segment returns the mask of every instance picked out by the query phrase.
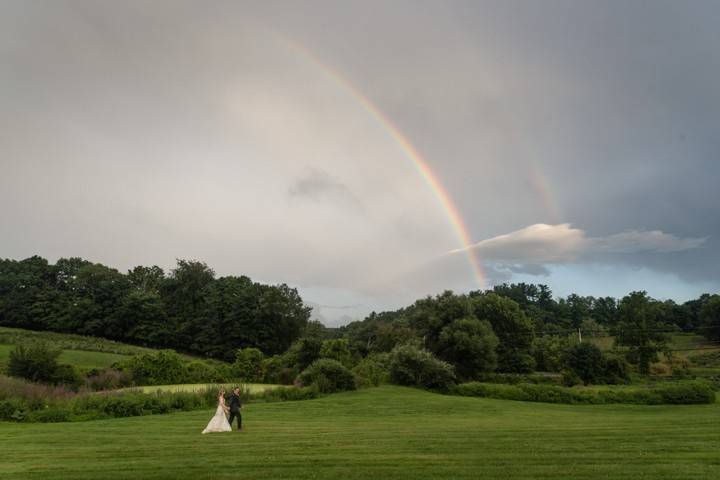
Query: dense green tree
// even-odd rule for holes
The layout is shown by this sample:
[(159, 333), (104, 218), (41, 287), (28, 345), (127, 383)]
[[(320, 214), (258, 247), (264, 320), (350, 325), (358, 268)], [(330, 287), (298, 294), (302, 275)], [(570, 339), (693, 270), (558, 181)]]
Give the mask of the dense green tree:
[(497, 349), (498, 357), (498, 370), (505, 372), (520, 373), (531, 372), (534, 368), (534, 359), (532, 355), (532, 347), (534, 336), (534, 330), (532, 322), (527, 317), (516, 302), (508, 298), (502, 297), (493, 293), (472, 298), (472, 309), (476, 318), (488, 321), (499, 340), (499, 345)]
[(155, 266), (149, 267), (141, 266), (137, 266), (131, 270), (129, 270), (127, 275), (130, 283), (135, 290), (145, 293), (159, 294), (165, 279), (165, 274), (162, 268)]
[(59, 366), (57, 360), (61, 351), (50, 346), (44, 343), (34, 343), (30, 344), (19, 344), (10, 353), (7, 370), (9, 375), (22, 378), (36, 382), (51, 383), (55, 378)]
[(472, 317), (452, 321), (442, 329), (439, 340), (439, 357), (453, 365), (459, 378), (463, 380), (472, 380), (478, 378), (481, 373), (493, 371), (496, 367), (497, 361), (496, 349), (499, 342), (489, 322)]
[(437, 352), (439, 348), (439, 339), (442, 329), (453, 321), (473, 316), (471, 304), (467, 297), (457, 295), (450, 291), (446, 291), (434, 297), (427, 297), (417, 301), (407, 312), (407, 318), (410, 326), (417, 331), (420, 337), (424, 339), (425, 345), (431, 352)]
[(264, 376), (263, 367), (265, 358), (262, 352), (256, 348), (248, 347), (237, 351), (235, 362), (233, 364), (233, 373), (239, 378), (247, 382), (253, 382), (257, 383), (262, 382)]
[(455, 374), (452, 365), (437, 358), (430, 351), (411, 344), (397, 346), (389, 355), (388, 363), (391, 383), (402, 385), (417, 386), (430, 389), (447, 390), (455, 383)]
[(124, 336), (121, 329), (114, 324), (118, 319), (116, 315), (124, 298), (130, 290), (128, 278), (116, 270), (100, 264), (86, 264), (78, 270), (75, 276), (70, 280), (72, 305), (69, 317), (70, 324), (74, 326), (77, 332), (88, 335), (101, 336), (118, 339)]
[(720, 341), (720, 295), (712, 295), (704, 304), (700, 313), (700, 320), (703, 334), (710, 340)]
[(600, 349), (596, 346), (588, 342), (573, 345), (567, 352), (565, 362), (565, 366), (572, 371), (586, 384), (597, 383), (602, 378), (604, 371), (603, 355)]
[(348, 339), (329, 339), (324, 341), (323, 342), (319, 354), (321, 358), (327, 358), (335, 360), (339, 362), (349, 369), (353, 366), (353, 359), (350, 351)]
[(286, 354), (288, 366), (295, 367), (300, 371), (303, 370), (316, 360), (320, 358), (320, 353), (323, 342), (320, 338), (314, 337), (302, 337), (292, 344)]
[(169, 323), (161, 297), (157, 294), (138, 290), (130, 292), (124, 299), (117, 312), (114, 316), (114, 320), (112, 324), (112, 338), (121, 339), (128, 342), (157, 347), (168, 347), (173, 345), (174, 334)]
[(569, 347), (569, 343), (567, 337), (555, 335), (547, 335), (535, 338), (533, 346), (533, 353), (536, 364), (537, 371), (554, 372), (560, 372), (562, 368), (565, 354)]
[(614, 326), (618, 320), (618, 308), (616, 299), (612, 297), (601, 297), (595, 299), (592, 306), (591, 317), (599, 324), (607, 327), (610, 326)]
[(657, 359), (657, 354), (665, 348), (668, 338), (666, 333), (667, 325), (660, 323), (660, 302), (654, 301), (643, 291), (630, 293), (621, 300), (619, 307), (619, 323), (617, 329), (616, 341), (618, 345), (629, 347), (628, 359), (633, 363), (637, 364), (641, 373), (645, 374), (649, 373), (649, 364)]

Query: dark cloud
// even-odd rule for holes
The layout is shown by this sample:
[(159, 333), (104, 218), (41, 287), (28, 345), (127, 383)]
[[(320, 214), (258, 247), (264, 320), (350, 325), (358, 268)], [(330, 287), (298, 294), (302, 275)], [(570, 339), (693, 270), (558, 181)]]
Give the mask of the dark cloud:
[(358, 209), (362, 209), (362, 201), (350, 190), (346, 184), (321, 169), (310, 168), (291, 185), (288, 191), (290, 196), (294, 198), (307, 199), (315, 201), (327, 201), (339, 203)]
[[(81, 255), (124, 268), (140, 263), (171, 263), (175, 257), (204, 258), (222, 273), (246, 273), (263, 280), (292, 282), (322, 305), (359, 305), (350, 316), (356, 317), (373, 308), (393, 307), (445, 288), (467, 290), (478, 287), (464, 257), (441, 255), (461, 245), (433, 193), (384, 123), (358, 94), (375, 104), (424, 157), (460, 209), (474, 242), (485, 239), (488, 283), (543, 275), (543, 281), (602, 290), (589, 263), (616, 270), (630, 285), (632, 271), (643, 271), (638, 289), (668, 284), (683, 294), (720, 286), (716, 265), (720, 264), (720, 83), (720, 5), (716, 2), (490, 1), (237, 2), (163, 1), (93, 2), (84, 0), (8, 1), (0, 3), (0, 218), (3, 223), (2, 256)], [(497, 238), (536, 224), (560, 225), (573, 224), (546, 244), (515, 237), (512, 245)], [(338, 311), (322, 310), (328, 322), (339, 321)]]

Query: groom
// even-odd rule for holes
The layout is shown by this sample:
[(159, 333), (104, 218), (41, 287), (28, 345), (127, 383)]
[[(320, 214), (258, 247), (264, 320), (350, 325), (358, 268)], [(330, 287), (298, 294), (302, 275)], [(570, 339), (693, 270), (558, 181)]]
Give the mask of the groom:
[(235, 387), (232, 392), (229, 399), (229, 408), (230, 412), (229, 421), (230, 426), (232, 427), (233, 420), (237, 417), (238, 431), (242, 429), (242, 417), (240, 411), (242, 407), (240, 396), (240, 391), (239, 387)]

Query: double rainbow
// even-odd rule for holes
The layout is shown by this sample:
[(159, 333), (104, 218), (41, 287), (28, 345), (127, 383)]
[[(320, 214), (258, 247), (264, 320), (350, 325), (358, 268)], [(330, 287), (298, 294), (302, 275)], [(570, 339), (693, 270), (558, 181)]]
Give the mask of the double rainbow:
[(276, 32), (272, 32), (274, 37), (284, 46), (317, 67), (336, 83), (346, 90), (369, 115), (384, 129), (400, 148), (407, 158), (411, 160), (419, 173), (434, 194), (444, 211), (460, 242), (461, 246), (458, 250), (462, 250), (465, 254), (480, 289), (486, 288), (486, 277), (481, 263), (476, 253), (466, 224), (458, 208), (436, 174), (408, 138), (401, 131), (382, 111), (378, 106), (358, 89), (345, 77), (334, 68), (320, 60), (315, 54), (299, 44), (290, 40)]

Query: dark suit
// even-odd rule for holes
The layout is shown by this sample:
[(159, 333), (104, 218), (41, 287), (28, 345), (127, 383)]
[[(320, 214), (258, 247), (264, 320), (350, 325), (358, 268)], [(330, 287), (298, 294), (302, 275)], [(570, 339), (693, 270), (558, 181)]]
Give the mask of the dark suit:
[(232, 392), (228, 403), (230, 414), (229, 419), (229, 423), (232, 427), (233, 420), (237, 417), (238, 430), (242, 429), (242, 417), (240, 411), (242, 405), (241, 404), (240, 396)]

